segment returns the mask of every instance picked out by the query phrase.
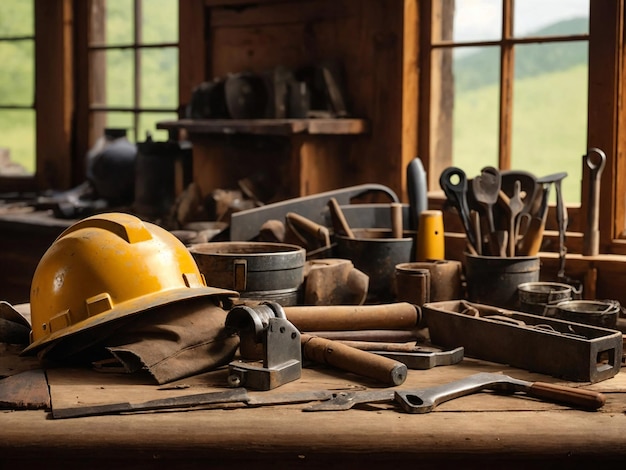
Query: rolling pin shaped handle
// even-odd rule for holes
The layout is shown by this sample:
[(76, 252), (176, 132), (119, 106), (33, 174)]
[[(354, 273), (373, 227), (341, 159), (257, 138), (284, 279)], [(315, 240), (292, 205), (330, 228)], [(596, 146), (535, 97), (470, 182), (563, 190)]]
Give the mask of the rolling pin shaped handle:
[(542, 382), (534, 382), (527, 391), (528, 395), (533, 397), (555, 402), (561, 403), (576, 407), (592, 410), (597, 410), (605, 404), (605, 397), (602, 393), (577, 388)]
[(317, 363), (330, 365), (346, 371), (377, 380), (390, 386), (400, 385), (406, 380), (408, 372), (406, 365), (398, 361), (354, 348), (335, 341), (306, 334), (301, 334), (301, 340), (303, 357)]

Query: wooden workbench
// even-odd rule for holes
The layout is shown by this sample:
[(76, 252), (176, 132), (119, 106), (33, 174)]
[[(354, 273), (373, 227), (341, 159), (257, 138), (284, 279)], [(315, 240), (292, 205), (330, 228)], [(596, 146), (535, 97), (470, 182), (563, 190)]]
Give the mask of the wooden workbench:
[[(46, 468), (245, 468), (345, 468), (418, 466), (424, 468), (553, 468), (557, 464), (573, 468), (600, 468), (608, 463), (623, 468), (626, 457), (626, 371), (597, 384), (567, 383), (606, 393), (606, 404), (597, 412), (584, 411), (535, 400), (523, 395), (513, 396), (482, 392), (444, 403), (428, 414), (407, 414), (390, 404), (369, 405), (346, 411), (324, 412), (302, 412), (303, 404), (248, 408), (240, 404), (214, 409), (89, 417), (57, 420), (44, 410), (0, 412), (0, 468), (27, 468), (45, 463)], [(124, 401), (139, 402), (151, 399), (225, 389), (227, 370), (223, 369), (176, 382), (167, 387), (153, 385), (148, 376), (107, 374), (86, 369), (48, 369), (47, 376), (53, 408)], [(407, 381), (398, 389), (417, 389), (450, 382), (480, 371), (503, 372), (516, 378), (561, 383), (558, 379), (466, 357), (460, 364), (410, 372)], [(302, 378), (265, 393), (305, 390), (370, 388), (377, 387), (375, 383), (344, 372), (319, 366), (304, 369)], [(32, 362), (21, 362), (23, 368), (32, 368)]]

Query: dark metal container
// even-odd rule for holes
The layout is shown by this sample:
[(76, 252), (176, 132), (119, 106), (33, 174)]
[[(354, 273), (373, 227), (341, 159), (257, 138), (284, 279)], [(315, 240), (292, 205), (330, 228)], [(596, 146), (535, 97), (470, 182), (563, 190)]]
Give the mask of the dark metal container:
[(465, 253), (465, 270), (467, 286), (467, 296), (470, 301), (506, 308), (518, 308), (518, 286), (523, 283), (539, 281), (540, 261), (538, 256), (518, 257), (502, 257), (473, 255)]
[(299, 246), (279, 243), (241, 242), (210, 242), (190, 245), (189, 249), (197, 264), (201, 273), (205, 276), (208, 285), (238, 291), (243, 299), (276, 301), (284, 306), (297, 304), (299, 291), (304, 280), (304, 268), (306, 251)]
[(337, 234), (336, 239), (337, 244), (336, 249), (337, 257), (351, 260), (355, 267), (369, 276), (369, 282), (368, 301), (377, 301), (381, 302), (392, 301), (394, 297), (395, 268), (397, 264), (409, 262), (414, 259), (415, 247), (415, 232), (409, 231), (403, 231), (403, 238), (392, 238), (391, 230), (385, 229), (358, 229), (353, 229), (355, 239)]
[(616, 328), (617, 320), (621, 310), (620, 302), (613, 300), (567, 300), (557, 304), (555, 308), (551, 310), (552, 316), (563, 320), (587, 324), (612, 329)]

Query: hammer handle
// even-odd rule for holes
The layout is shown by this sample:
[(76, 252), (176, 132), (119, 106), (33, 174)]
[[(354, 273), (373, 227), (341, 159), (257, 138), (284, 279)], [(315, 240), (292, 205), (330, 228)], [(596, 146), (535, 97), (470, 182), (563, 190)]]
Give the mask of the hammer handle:
[(401, 385), (407, 378), (407, 366), (401, 362), (348, 346), (335, 341), (317, 337), (302, 333), (301, 340), (304, 358), (320, 364), (327, 364), (349, 372), (374, 379), (390, 386)]
[(534, 382), (527, 391), (528, 395), (533, 397), (561, 403), (577, 407), (591, 410), (595, 410), (601, 407), (605, 404), (605, 396), (601, 393), (578, 388), (563, 386), (555, 384), (540, 382)]

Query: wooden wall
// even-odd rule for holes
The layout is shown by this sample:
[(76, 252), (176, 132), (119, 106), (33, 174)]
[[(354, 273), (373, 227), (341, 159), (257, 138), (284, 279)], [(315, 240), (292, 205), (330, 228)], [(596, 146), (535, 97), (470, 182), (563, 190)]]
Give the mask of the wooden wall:
[[(202, 45), (181, 41), (181, 58), (189, 67), (189, 74), (197, 79), (199, 74), (206, 73), (206, 80), (240, 71), (265, 72), (279, 65), (293, 68), (329, 60), (339, 61), (344, 67), (348, 106), (353, 117), (368, 119), (370, 132), (366, 135), (296, 139), (290, 142), (292, 152), (301, 155), (301, 160), (295, 165), (291, 156), (282, 162), (292, 180), (298, 180), (298, 196), (350, 185), (375, 182), (388, 185), (404, 199), (406, 193), (405, 170), (410, 160), (415, 157), (417, 126), (417, 2), (397, 0), (326, 0), (242, 2), (206, 0), (204, 14), (205, 28)], [(203, 177), (198, 182), (207, 190), (219, 182), (219, 174), (233, 158), (232, 149), (225, 150), (227, 143), (212, 136), (200, 139), (199, 158), (194, 158), (194, 166)], [(181, 11), (181, 15), (196, 13), (191, 27), (196, 27), (198, 9), (187, 6), (188, 12)], [(223, 181), (232, 183), (235, 176), (226, 170)], [(241, 165), (252, 162), (254, 156), (241, 160)], [(204, 61), (204, 69), (192, 60), (192, 56), (198, 61)], [(181, 71), (181, 82), (188, 86), (191, 81), (187, 78), (183, 80)], [(188, 92), (181, 91), (181, 97), (189, 99)], [(206, 162), (212, 158), (216, 163)]]

